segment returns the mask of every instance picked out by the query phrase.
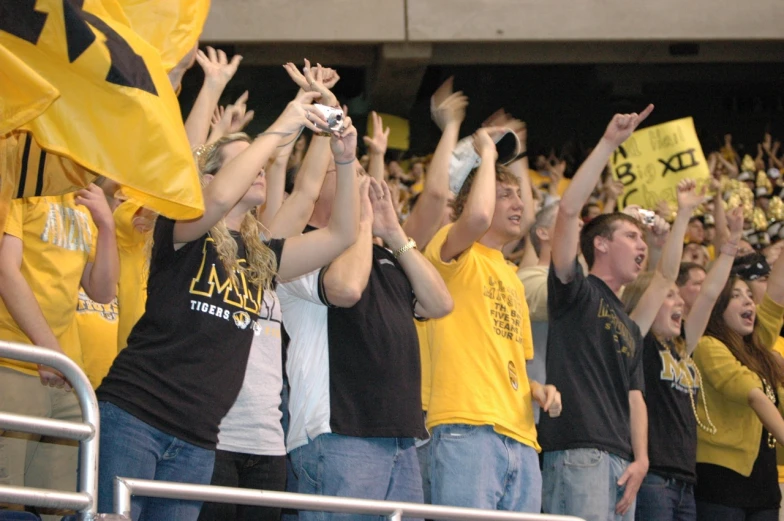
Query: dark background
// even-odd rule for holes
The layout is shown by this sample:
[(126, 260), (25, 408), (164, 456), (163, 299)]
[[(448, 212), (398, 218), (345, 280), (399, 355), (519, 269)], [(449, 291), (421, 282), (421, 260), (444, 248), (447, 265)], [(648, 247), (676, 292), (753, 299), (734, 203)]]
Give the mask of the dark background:
[[(529, 131), (529, 153), (548, 153), (551, 149), (577, 162), (596, 141), (615, 112), (641, 111), (649, 101), (657, 106), (646, 124), (654, 124), (692, 115), (705, 152), (719, 149), (725, 133), (731, 133), (738, 152), (755, 154), (764, 132), (771, 132), (775, 138), (784, 139), (784, 64), (765, 63), (755, 64), (680, 64), (520, 65), (430, 66), (424, 75), (416, 101), (409, 114), (397, 114), (409, 118), (411, 123), (410, 151), (406, 154), (390, 151), (389, 156), (432, 153), (440, 135), (429, 114), (429, 97), (439, 84), (451, 75), (455, 75), (455, 89), (464, 91), (470, 100), (467, 119), (462, 128), (462, 136), (470, 133), (490, 114), (500, 107), (526, 121)], [(282, 68), (242, 66), (221, 99), (222, 104), (230, 103), (246, 89), (250, 91), (249, 108), (255, 109), (257, 115), (248, 130), (252, 135), (263, 131), (295, 94), (296, 88)], [(366, 69), (339, 67), (341, 80), (334, 90), (342, 103), (347, 103), (360, 135), (364, 134), (368, 111), (373, 109), (373, 100), (366, 99)], [(189, 111), (204, 78), (197, 64), (184, 78), (180, 99), (185, 115)]]

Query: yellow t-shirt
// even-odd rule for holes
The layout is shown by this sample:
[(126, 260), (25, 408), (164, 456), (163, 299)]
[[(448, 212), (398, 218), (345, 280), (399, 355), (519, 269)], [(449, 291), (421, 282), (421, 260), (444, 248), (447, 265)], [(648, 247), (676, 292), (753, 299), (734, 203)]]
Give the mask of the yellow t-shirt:
[(102, 304), (92, 301), (82, 289), (80, 289), (76, 313), (76, 320), (84, 363), (84, 370), (95, 390), (108, 372), (117, 354), (118, 301), (116, 297), (110, 304)]
[[(777, 446), (777, 459), (778, 479), (779, 483), (784, 483), (784, 447), (780, 442)], [(776, 341), (773, 347), (774, 351), (784, 356), (784, 337), (779, 336)]]
[(119, 309), (119, 317), (116, 331), (117, 335), (116, 347), (118, 352), (127, 346), (128, 337), (133, 327), (143, 314), (145, 309), (147, 289), (146, 266), (146, 255), (145, 246), (147, 238), (146, 234), (139, 232), (134, 226), (134, 218), (141, 205), (130, 199), (120, 204), (114, 211), (114, 216), (120, 264), (120, 274), (117, 293)]
[(430, 349), (429, 344), (429, 325), (432, 320), (424, 321), (414, 320), (419, 343), (421, 363), (421, 377), (422, 399), (422, 410), (427, 412), (429, 402), (431, 385), (430, 381), (431, 375)]
[[(81, 278), (87, 263), (94, 261), (97, 230), (87, 209), (74, 203), (75, 192), (66, 195), (39, 197), (13, 200), (4, 233), (21, 239), (23, 243), (23, 255), (21, 272), (31, 289), (48, 324), (66, 355), (83, 368), (83, 362), (75, 316)], [(30, 344), (30, 340), (14, 321), (4, 303), (0, 300), (0, 338), (14, 342)], [(0, 365), (32, 375), (38, 375), (35, 364), (0, 358)]]
[(526, 359), (533, 358), (533, 346), (528, 309), (523, 286), (513, 269), (507, 266), (501, 251), (476, 243), (454, 260), (444, 263), (439, 256), (451, 226), (447, 225), (436, 234), (426, 249), (425, 255), (443, 277), (454, 300), (454, 311), (444, 318), (430, 321), (431, 390), (428, 405), (427, 427), (453, 423), (476, 425), (492, 425), (495, 431), (539, 450), (534, 423), (531, 392), (526, 370)]

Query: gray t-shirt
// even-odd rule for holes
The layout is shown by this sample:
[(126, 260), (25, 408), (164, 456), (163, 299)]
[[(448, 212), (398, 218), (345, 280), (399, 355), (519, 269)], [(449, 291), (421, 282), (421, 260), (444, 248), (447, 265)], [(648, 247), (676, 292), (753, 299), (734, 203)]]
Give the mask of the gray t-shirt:
[(249, 454), (274, 456), (286, 454), (281, 418), (282, 360), (281, 335), (281, 307), (275, 292), (265, 290), (258, 325), (259, 334), (254, 335), (242, 388), (234, 404), (221, 422), (217, 448), (226, 451)]

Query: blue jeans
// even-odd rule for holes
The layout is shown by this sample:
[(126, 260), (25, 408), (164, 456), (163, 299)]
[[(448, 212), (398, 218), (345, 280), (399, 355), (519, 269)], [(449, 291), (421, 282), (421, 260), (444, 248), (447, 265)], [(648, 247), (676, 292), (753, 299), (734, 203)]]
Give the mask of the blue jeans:
[(541, 513), (541, 474), (536, 450), (509, 437), (496, 433), (491, 425), (444, 424), (432, 428), (431, 451), (431, 497), (433, 505), (441, 505), (535, 513)]
[[(423, 496), (420, 472), (413, 438), (363, 438), (327, 433), (318, 436), (306, 445), (294, 449), (291, 453), (292, 467), (298, 479), (298, 492), (328, 496), (341, 496), (354, 498), (423, 503)], [(299, 510), (299, 521), (341, 521), (380, 520), (380, 516), (371, 516)]]
[(649, 472), (644, 479), (638, 493), (635, 516), (635, 521), (696, 521), (697, 517), (693, 485), (688, 483)]
[[(101, 422), (100, 427), (99, 482), (98, 511), (102, 513), (113, 512), (113, 481), (116, 476), (133, 478), (209, 485), (214, 463), (214, 451), (195, 446), (156, 429), (109, 402), (100, 401), (99, 405)], [(133, 496), (131, 518), (135, 521), (197, 521), (202, 502), (140, 497)]]
[(584, 448), (549, 452), (544, 452), (543, 473), (543, 511), (548, 514), (572, 515), (583, 518), (587, 521), (633, 521), (635, 509), (634, 505), (622, 516), (615, 513), (616, 504), (622, 497), (625, 489), (616, 483), (628, 466), (630, 462), (620, 457), (598, 449)]

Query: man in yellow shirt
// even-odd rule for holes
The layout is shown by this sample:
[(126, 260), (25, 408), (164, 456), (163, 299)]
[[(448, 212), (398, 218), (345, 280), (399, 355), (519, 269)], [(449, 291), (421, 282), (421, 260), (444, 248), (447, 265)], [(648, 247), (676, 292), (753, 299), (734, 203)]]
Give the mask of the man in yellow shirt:
[[(86, 189), (60, 196), (35, 197), (13, 200), (0, 248), (0, 339), (41, 346), (64, 353), (82, 367), (83, 362), (75, 319), (80, 283), (93, 301), (109, 303), (115, 298), (119, 270), (113, 218), (102, 191), (93, 184)], [(0, 483), (9, 485), (76, 490), (77, 447), (51, 443), (39, 437), (6, 433), (0, 437)], [(66, 420), (78, 420), (81, 416), (78, 401), (61, 375), (49, 367), (0, 358), (0, 410)]]
[(482, 162), (463, 186), (454, 203), (454, 223), (441, 229), (428, 246), (426, 255), (444, 279), (455, 303), (453, 314), (432, 323), (430, 342), (430, 390), (427, 425), (432, 433), (431, 452), (431, 500), (435, 504), (538, 513), (541, 505), (541, 477), (537, 453), (539, 449), (533, 417), (532, 398), (552, 414), (558, 414), (561, 406), (559, 394), (553, 386), (544, 386), (527, 378), (526, 359), (533, 356), (530, 324), (523, 286), (513, 269), (506, 264), (502, 251), (503, 246), (521, 235), (523, 207), (519, 180), (504, 167), (494, 168), (497, 155), (494, 143), (485, 130), (479, 130), (473, 140)]

